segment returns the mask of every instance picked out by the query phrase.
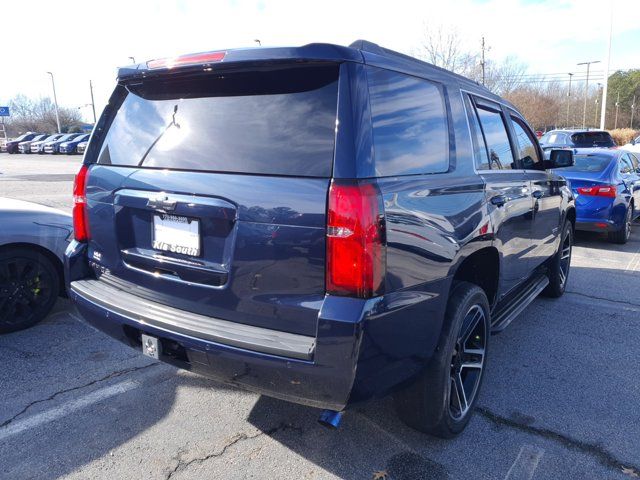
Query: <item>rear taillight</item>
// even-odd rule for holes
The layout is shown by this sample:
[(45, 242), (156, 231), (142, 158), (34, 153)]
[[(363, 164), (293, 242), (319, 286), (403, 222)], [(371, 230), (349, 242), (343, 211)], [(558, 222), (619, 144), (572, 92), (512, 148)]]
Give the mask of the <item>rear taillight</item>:
[(334, 180), (329, 190), (327, 224), (326, 290), (329, 294), (367, 298), (382, 292), (386, 267), (385, 232), (382, 199), (376, 184), (368, 182), (346, 182)]
[(226, 55), (226, 52), (207, 52), (205, 53), (189, 54), (180, 56), (153, 60), (147, 62), (148, 69), (167, 68), (195, 64), (203, 64), (222, 61)]
[(590, 196), (597, 196), (615, 198), (617, 195), (617, 190), (615, 185), (605, 185), (603, 186), (581, 187), (577, 188), (577, 192), (581, 195)]
[(73, 210), (73, 216), (74, 238), (78, 241), (83, 242), (89, 240), (89, 227), (86, 212), (86, 184), (89, 171), (87, 165), (82, 165), (81, 169), (75, 177), (73, 189), (73, 199), (74, 203)]

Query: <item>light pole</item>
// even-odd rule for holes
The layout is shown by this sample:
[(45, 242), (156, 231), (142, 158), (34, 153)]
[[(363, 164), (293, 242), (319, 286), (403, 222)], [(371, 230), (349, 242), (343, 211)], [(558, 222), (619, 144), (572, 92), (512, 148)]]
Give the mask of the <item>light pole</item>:
[(56, 91), (55, 86), (54, 77), (52, 72), (47, 72), (51, 77), (52, 86), (53, 90), (54, 100), (55, 109), (57, 126), (58, 133), (62, 133), (61, 132), (58, 107)]
[(567, 98), (567, 115), (566, 126), (568, 129), (571, 125), (569, 123), (570, 112), (571, 94), (571, 84), (573, 73), (568, 73), (569, 77), (569, 84)]
[(577, 63), (578, 66), (583, 65), (587, 65), (587, 71), (585, 89), (584, 101), (583, 114), (583, 119), (582, 128), (585, 128), (586, 124), (586, 114), (587, 104), (588, 88), (589, 78), (590, 66), (591, 64), (600, 63), (600, 61), (591, 61), (587, 62)]
[(600, 129), (605, 130), (606, 112), (608, 89), (608, 81), (610, 64), (611, 50), (612, 39), (613, 19), (613, 2), (610, 2), (610, 23), (607, 54), (604, 76), (604, 87), (602, 93), (602, 102), (600, 124)]
[(598, 96), (596, 96), (595, 103), (595, 108), (594, 125), (594, 129), (597, 124), (598, 112), (599, 101), (598, 97), (602, 90), (602, 84), (598, 83)]
[(630, 124), (630, 128), (633, 129), (633, 124), (634, 112), (636, 107), (635, 103), (636, 99), (636, 95), (634, 95), (633, 98), (633, 102), (631, 106), (631, 115)]
[(618, 112), (619, 108), (619, 104), (620, 92), (618, 91), (617, 95), (617, 99), (615, 105), (615, 112), (614, 129), (618, 128), (617, 127)]
[(92, 82), (93, 81), (89, 80), (90, 91), (91, 97), (91, 103), (93, 115), (94, 123), (95, 126), (96, 120), (96, 116), (94, 100), (92, 84)]

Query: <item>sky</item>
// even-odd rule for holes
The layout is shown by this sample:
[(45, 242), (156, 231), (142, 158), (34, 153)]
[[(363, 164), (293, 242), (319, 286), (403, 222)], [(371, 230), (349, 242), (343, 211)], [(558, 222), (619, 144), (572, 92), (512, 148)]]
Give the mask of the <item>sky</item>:
[[(397, 0), (384, 2), (336, 0), (311, 1), (269, 0), (120, 0), (96, 1), (34, 0), (26, 4), (12, 0), (2, 4), (2, 23), (3, 52), (0, 67), (0, 106), (19, 93), (34, 97), (52, 97), (51, 81), (47, 71), (54, 72), (58, 101), (61, 106), (79, 108), (86, 120), (91, 120), (89, 80), (93, 81), (96, 109), (99, 115), (114, 86), (117, 67), (131, 63), (129, 56), (140, 62), (179, 54), (240, 47), (255, 47), (258, 38), (263, 46), (300, 45), (316, 41), (347, 45), (360, 37), (405, 53), (412, 53), (420, 45), (426, 27), (437, 26), (457, 30), (468, 50), (480, 50), (480, 37), (485, 36), (488, 58), (499, 61), (508, 56), (517, 56), (531, 74), (585, 71), (576, 63), (594, 60), (606, 61), (609, 24), (609, 4), (613, 3), (612, 69), (640, 68), (640, 28), (638, 0)], [(593, 69), (602, 79), (603, 66), (597, 65)]]

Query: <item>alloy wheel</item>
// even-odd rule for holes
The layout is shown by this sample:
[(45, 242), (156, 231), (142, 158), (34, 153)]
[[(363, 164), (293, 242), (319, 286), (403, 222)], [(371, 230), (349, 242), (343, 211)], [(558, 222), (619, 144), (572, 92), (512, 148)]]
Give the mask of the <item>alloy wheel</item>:
[(53, 284), (53, 279), (35, 259), (17, 257), (0, 262), (0, 323), (7, 325), (13, 325), (29, 321), (41, 311), (56, 293)]
[(571, 230), (567, 229), (562, 241), (560, 263), (559, 268), (560, 280), (560, 284), (562, 288), (564, 288), (569, 272), (572, 251)]
[(449, 413), (453, 419), (458, 420), (464, 417), (471, 407), (478, 391), (483, 371), (487, 339), (486, 322), (486, 316), (482, 307), (477, 304), (471, 307), (465, 316), (457, 339), (452, 357), (450, 370)]

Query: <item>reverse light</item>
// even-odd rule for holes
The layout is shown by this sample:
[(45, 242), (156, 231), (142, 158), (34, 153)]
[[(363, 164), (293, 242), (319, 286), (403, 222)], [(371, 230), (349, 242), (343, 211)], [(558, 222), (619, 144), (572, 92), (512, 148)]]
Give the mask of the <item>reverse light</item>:
[(376, 183), (351, 181), (347, 182), (334, 180), (330, 187), (328, 200), (327, 235), (326, 291), (330, 294), (366, 298), (381, 293), (386, 269), (385, 232), (382, 199)]
[(73, 219), (74, 237), (76, 241), (84, 242), (89, 239), (89, 225), (87, 220), (86, 203), (86, 184), (89, 170), (87, 165), (83, 165), (75, 177), (73, 189)]
[(147, 67), (150, 69), (165, 68), (173, 68), (179, 66), (194, 64), (201, 64), (222, 61), (226, 55), (226, 52), (209, 52), (203, 53), (190, 54), (174, 57), (152, 60), (147, 62)]
[(577, 192), (581, 195), (590, 196), (595, 196), (615, 198), (617, 195), (617, 189), (615, 185), (602, 185), (604, 186), (581, 187), (577, 188)]

